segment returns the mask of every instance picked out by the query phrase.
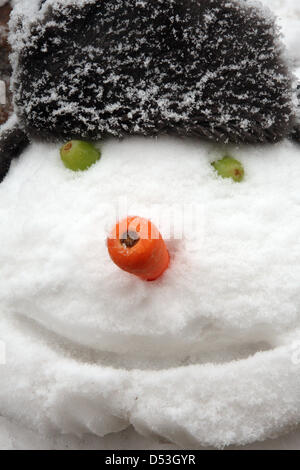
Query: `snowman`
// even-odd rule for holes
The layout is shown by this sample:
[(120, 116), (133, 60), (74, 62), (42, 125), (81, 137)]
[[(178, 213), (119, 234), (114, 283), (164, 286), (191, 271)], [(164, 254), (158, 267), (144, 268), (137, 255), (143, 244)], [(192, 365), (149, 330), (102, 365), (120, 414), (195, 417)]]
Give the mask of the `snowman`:
[(100, 437), (132, 426), (143, 436), (159, 437), (180, 447), (221, 446), (249, 443), (282, 434), (300, 423), (300, 156), (294, 64), (282, 44), (276, 20), (266, 6), (241, 0), (25, 0), (15, 4), (10, 25), (12, 80), (15, 113), (0, 131), (0, 336), (2, 353), (0, 400), (0, 414), (44, 435), (92, 433)]

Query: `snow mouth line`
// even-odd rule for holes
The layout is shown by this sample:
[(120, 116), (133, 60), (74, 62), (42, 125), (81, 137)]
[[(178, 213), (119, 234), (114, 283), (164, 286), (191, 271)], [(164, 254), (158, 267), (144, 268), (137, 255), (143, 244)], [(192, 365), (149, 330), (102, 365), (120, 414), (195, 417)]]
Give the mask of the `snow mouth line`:
[(83, 345), (64, 337), (56, 332), (50, 330), (33, 319), (32, 319), (16, 313), (15, 318), (18, 326), (29, 335), (33, 341), (41, 342), (59, 356), (71, 359), (81, 364), (84, 363), (97, 366), (125, 370), (151, 370), (155, 371), (199, 365), (205, 365), (209, 364), (220, 365), (226, 364), (235, 361), (247, 360), (256, 354), (270, 351), (275, 348), (268, 341), (246, 342), (242, 344), (223, 345), (218, 349), (205, 350), (201, 349), (195, 350), (195, 344), (191, 345), (191, 353), (171, 353), (160, 356), (155, 355), (155, 351), (151, 354), (145, 354), (142, 350), (138, 352), (119, 353), (107, 351), (102, 351)]

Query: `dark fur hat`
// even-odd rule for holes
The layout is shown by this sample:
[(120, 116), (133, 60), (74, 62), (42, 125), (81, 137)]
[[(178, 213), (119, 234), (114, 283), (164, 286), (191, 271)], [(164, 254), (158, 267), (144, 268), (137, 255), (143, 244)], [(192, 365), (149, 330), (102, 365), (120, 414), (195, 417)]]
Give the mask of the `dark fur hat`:
[(30, 10), (26, 12), (26, 1), (13, 14), (11, 35), (13, 75), (12, 84), (15, 110), (24, 133), (31, 137), (59, 140), (74, 138), (97, 140), (105, 136), (148, 135), (171, 134), (183, 136), (198, 136), (221, 142), (247, 143), (274, 142), (288, 135), (291, 131), (294, 119), (292, 99), (292, 80), (282, 54), (278, 31), (271, 15), (246, 0), (32, 0)]

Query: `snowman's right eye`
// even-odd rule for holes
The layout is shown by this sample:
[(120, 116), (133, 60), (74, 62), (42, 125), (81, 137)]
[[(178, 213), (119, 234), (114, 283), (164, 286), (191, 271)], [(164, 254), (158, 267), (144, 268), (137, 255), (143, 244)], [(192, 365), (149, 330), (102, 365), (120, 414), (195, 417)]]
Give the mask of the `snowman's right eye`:
[(72, 140), (63, 145), (60, 151), (61, 158), (65, 166), (69, 169), (75, 171), (82, 171), (86, 170), (97, 161), (101, 158), (101, 153), (92, 143), (84, 141), (78, 140)]

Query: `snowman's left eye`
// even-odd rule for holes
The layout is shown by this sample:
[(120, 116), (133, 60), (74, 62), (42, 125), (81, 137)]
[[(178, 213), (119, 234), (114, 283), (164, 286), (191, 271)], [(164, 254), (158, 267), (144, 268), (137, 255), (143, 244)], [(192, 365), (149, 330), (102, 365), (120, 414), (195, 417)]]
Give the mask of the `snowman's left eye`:
[(74, 140), (64, 144), (60, 150), (61, 159), (66, 167), (74, 171), (83, 171), (87, 169), (97, 161), (101, 158), (101, 153), (92, 143), (84, 141), (78, 140)]
[(243, 180), (244, 176), (244, 169), (242, 164), (237, 160), (231, 157), (227, 156), (226, 156), (220, 160), (213, 162), (212, 165), (214, 167), (218, 174), (224, 178), (232, 178), (234, 181), (239, 182)]

